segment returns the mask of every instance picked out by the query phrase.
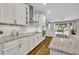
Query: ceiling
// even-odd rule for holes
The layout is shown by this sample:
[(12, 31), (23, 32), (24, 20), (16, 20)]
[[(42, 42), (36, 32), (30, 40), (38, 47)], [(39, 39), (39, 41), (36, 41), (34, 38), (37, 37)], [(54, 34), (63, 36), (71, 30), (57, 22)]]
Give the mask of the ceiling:
[(42, 4), (44, 3), (30, 3), (30, 5), (34, 6), (34, 11), (37, 12), (42, 13), (46, 15), (46, 20), (51, 21), (57, 20), (57, 22), (59, 18), (60, 19), (68, 16), (69, 17), (76, 15), (79, 15), (79, 3), (48, 3), (45, 5)]

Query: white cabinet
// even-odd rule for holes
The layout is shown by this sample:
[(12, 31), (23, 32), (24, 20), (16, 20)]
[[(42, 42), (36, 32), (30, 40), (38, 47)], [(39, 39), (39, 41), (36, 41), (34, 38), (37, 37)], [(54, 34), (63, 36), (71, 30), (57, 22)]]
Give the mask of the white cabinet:
[(39, 25), (41, 28), (44, 22), (43, 15), (39, 15)]
[(26, 15), (28, 15), (27, 11), (30, 12), (28, 10), (29, 8), (30, 7), (24, 4), (16, 4), (15, 14), (16, 16), (16, 20), (17, 24), (24, 24), (24, 25), (29, 21), (26, 22), (27, 19), (28, 21), (28, 16)]
[(35, 36), (35, 45), (36, 47), (39, 43), (39, 35), (37, 33)]
[(29, 51), (30, 46), (29, 45), (30, 43), (28, 42), (30, 42), (28, 37), (24, 37), (26, 38), (23, 38), (18, 41), (19, 43), (19, 53), (20, 55), (27, 54)]
[(6, 55), (18, 55), (19, 53), (19, 45), (17, 40), (13, 40), (15, 41), (12, 41), (4, 43), (4, 44), (3, 48), (4, 46), (3, 50), (3, 54)]
[(3, 13), (2, 4), (0, 4), (0, 22), (2, 22)]
[(34, 13), (33, 16), (33, 18), (36, 23), (39, 27), (43, 27), (41, 26), (46, 24), (46, 19), (45, 15), (37, 13)]
[(29, 48), (30, 51), (36, 47), (42, 40), (42, 34), (41, 33), (37, 33), (37, 34), (32, 35), (29, 37), (30, 39), (29, 38), (30, 42), (30, 50)]
[(43, 40), (42, 37), (42, 33), (39, 33), (39, 43)]
[(35, 27), (39, 27), (39, 14), (38, 13), (34, 13), (33, 16), (34, 23)]
[(19, 51), (18, 44), (15, 44), (7, 48), (3, 49), (4, 53), (4, 55), (18, 55)]
[(3, 14), (2, 17), (3, 15), (2, 19), (3, 21), (1, 22), (10, 23), (14, 23), (14, 16), (15, 10), (14, 12), (15, 8), (15, 5), (11, 3), (12, 4), (4, 3), (2, 5), (3, 12), (2, 10)]
[(32, 37), (33, 41), (32, 39), (33, 43), (33, 44), (34, 49), (37, 45), (35, 42), (37, 41), (35, 41), (36, 39), (36, 35), (35, 33)]
[(38, 33), (39, 40), (38, 41), (39, 43), (43, 41), (44, 39), (42, 37), (42, 33)]
[(30, 38), (30, 50), (32, 50), (35, 46), (35, 42), (34, 35), (31, 35)]
[(28, 53), (29, 51), (30, 53), (30, 42), (29, 37), (25, 37), (18, 40), (14, 40), (9, 42), (4, 43), (3, 50), (2, 48), (1, 54), (3, 52), (4, 55), (23, 55)]
[(4, 3), (0, 4), (0, 22), (7, 23), (13, 23), (22, 24), (23, 25), (28, 24), (29, 20), (29, 6), (23, 3), (18, 3), (20, 4), (17, 3), (13, 4), (15, 3), (8, 4), (10, 3)]
[(34, 13), (33, 16), (33, 20), (35, 21), (39, 21), (39, 14), (38, 13)]
[(0, 54), (7, 55), (23, 55), (28, 53), (39, 44), (42, 40), (42, 36), (40, 35), (43, 33), (36, 33), (38, 34), (34, 34), (27, 37), (22, 38), (15, 40), (4, 43), (2, 44), (4, 45), (0, 44)]
[(2, 44), (0, 44), (0, 55), (2, 55)]

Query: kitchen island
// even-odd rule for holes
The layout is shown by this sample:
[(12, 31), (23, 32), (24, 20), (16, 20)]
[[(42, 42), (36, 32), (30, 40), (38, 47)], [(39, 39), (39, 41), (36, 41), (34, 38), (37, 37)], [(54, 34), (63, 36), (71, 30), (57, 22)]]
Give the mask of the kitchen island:
[(71, 38), (64, 38), (54, 37), (49, 46), (50, 50), (50, 55), (79, 55), (79, 41), (78, 37), (74, 36)]

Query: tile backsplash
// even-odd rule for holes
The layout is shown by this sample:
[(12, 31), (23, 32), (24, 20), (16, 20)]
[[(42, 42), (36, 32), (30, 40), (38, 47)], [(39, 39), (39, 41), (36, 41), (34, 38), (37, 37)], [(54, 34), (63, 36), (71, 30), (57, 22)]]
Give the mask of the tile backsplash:
[(41, 32), (41, 29), (40, 28), (36, 29), (38, 28), (27, 26), (29, 27), (22, 27), (16, 26), (12, 26), (0, 25), (0, 31), (3, 31), (3, 35), (2, 33), (1, 36), (6, 36), (11, 35), (13, 31), (16, 31), (20, 33), (21, 34), (34, 32), (39, 31)]
[(16, 26), (9, 26), (1, 25), (0, 27), (0, 31), (4, 31), (3, 32), (2, 36), (6, 36), (11, 35), (11, 32), (15, 30), (18, 31), (20, 31), (21, 28)]

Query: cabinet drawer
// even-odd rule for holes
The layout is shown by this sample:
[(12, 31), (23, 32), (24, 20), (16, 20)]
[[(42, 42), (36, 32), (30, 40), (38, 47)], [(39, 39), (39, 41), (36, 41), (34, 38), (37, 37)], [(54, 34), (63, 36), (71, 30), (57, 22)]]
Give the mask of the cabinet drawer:
[(4, 43), (4, 48), (6, 48), (16, 44), (18, 44), (18, 40), (15, 40), (11, 41)]

